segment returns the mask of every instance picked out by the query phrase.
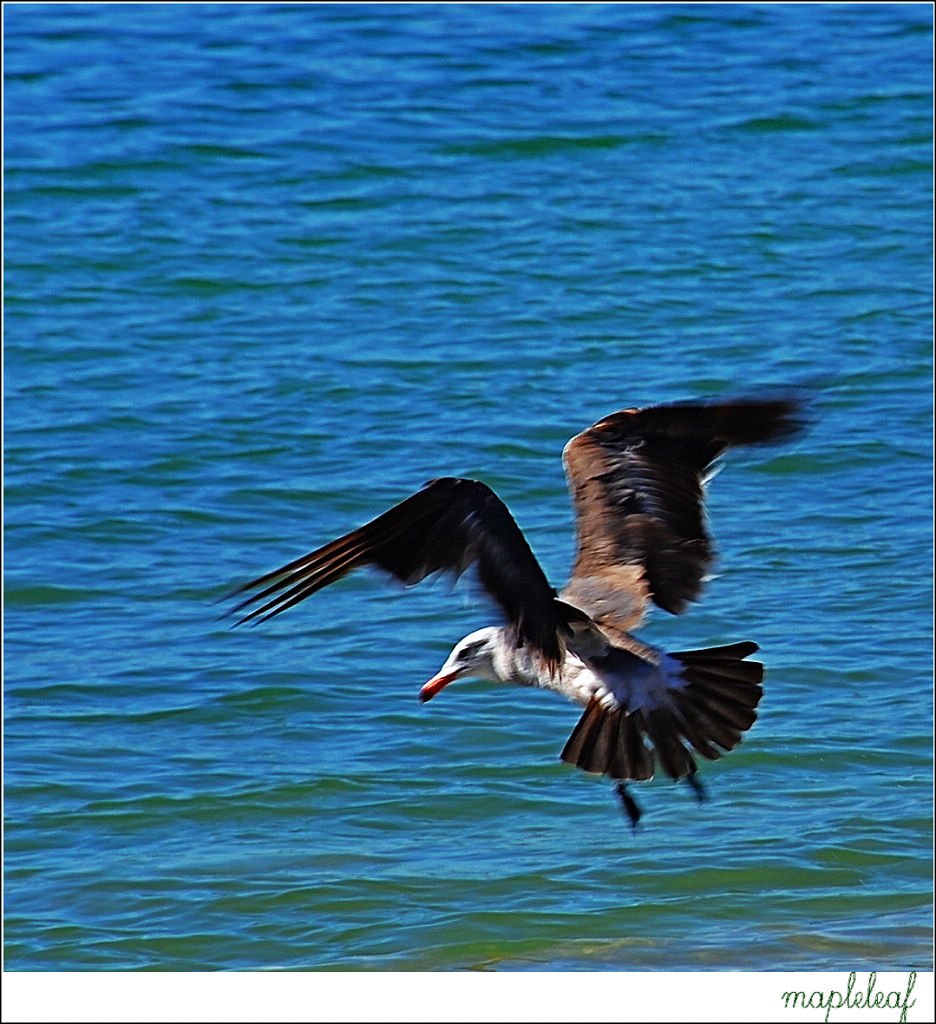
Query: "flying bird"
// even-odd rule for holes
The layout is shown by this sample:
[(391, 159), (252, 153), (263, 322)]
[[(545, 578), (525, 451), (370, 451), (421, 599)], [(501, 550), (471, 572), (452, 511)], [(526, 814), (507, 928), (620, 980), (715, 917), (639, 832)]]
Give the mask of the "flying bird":
[(233, 625), (268, 620), (362, 566), (374, 566), (410, 586), (439, 571), (459, 576), (472, 566), (503, 614), (503, 624), (477, 630), (458, 642), (435, 676), (423, 685), (418, 699), (425, 703), (458, 678), (467, 677), (549, 689), (585, 707), (561, 754), (562, 760), (587, 772), (609, 776), (633, 825), (642, 813), (627, 784), (652, 779), (656, 765), (673, 780), (686, 780), (702, 799), (695, 754), (714, 760), (735, 747), (756, 719), (765, 668), (748, 657), (759, 649), (753, 641), (668, 653), (633, 635), (653, 605), (677, 615), (698, 598), (715, 555), (703, 504), (705, 486), (718, 459), (729, 448), (778, 441), (791, 436), (800, 426), (801, 403), (791, 396), (706, 402), (676, 402), (614, 412), (573, 437), (563, 449), (563, 461), (575, 512), (576, 548), (570, 579), (558, 593), (551, 585), (507, 507), (488, 485), (470, 478), (440, 477), (361, 527), (236, 589), (228, 598), (247, 594), (229, 613), (244, 613)]

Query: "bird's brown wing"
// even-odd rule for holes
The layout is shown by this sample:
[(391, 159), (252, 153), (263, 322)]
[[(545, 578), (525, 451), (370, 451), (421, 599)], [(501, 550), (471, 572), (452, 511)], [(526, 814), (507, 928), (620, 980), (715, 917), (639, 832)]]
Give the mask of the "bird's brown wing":
[(792, 434), (799, 426), (800, 401), (793, 395), (768, 399), (744, 399), (714, 403), (687, 402), (624, 410), (606, 417), (572, 439), (565, 448), (563, 457), (576, 514), (577, 550), (572, 576), (561, 597), (609, 629), (628, 630), (640, 623), (650, 599), (668, 612), (679, 613), (700, 594), (702, 581), (713, 560), (714, 548), (705, 521), (702, 490), (707, 468), (729, 447), (775, 441)]
[(497, 602), (517, 634), (518, 642), (531, 644), (553, 668), (561, 662), (562, 634), (566, 627), (563, 609), (527, 542), (505, 504), (482, 482), (459, 478), (439, 478), (367, 524), (237, 589), (230, 597), (250, 591), (254, 592), (231, 609), (232, 614), (257, 605), (236, 622), (263, 621), (284, 611), (355, 569), (368, 565), (381, 569), (407, 584), (415, 584), (434, 572), (447, 571), (457, 576), (476, 564), (482, 585)]

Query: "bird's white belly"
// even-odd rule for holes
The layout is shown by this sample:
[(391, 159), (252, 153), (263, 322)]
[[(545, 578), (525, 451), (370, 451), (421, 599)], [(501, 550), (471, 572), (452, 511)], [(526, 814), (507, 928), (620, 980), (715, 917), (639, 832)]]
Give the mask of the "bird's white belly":
[(587, 664), (573, 654), (567, 654), (560, 676), (539, 683), (544, 687), (555, 691), (584, 706), (596, 696), (604, 706), (610, 709), (622, 707), (629, 712), (640, 710), (647, 711), (668, 703), (668, 692), (686, 686), (679, 662), (660, 651), (658, 664), (646, 661), (630, 663), (616, 671), (598, 668)]
[(623, 658), (583, 659), (568, 650), (559, 674), (550, 674), (536, 654), (527, 648), (504, 643), (499, 649), (494, 661), (495, 675), (501, 681), (551, 690), (582, 706), (587, 706), (594, 696), (606, 707), (612, 710), (622, 706), (628, 713), (637, 710), (647, 711), (669, 704), (669, 692), (687, 686), (681, 663), (651, 645), (641, 644), (642, 656), (636, 657), (625, 651)]

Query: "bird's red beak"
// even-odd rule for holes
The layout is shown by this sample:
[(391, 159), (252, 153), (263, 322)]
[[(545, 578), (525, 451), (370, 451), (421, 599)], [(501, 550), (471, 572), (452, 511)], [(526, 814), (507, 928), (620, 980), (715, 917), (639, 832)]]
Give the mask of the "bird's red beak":
[(420, 703), (424, 703), (432, 698), (446, 686), (457, 678), (459, 674), (457, 671), (438, 675), (429, 680), (421, 689), (418, 698)]

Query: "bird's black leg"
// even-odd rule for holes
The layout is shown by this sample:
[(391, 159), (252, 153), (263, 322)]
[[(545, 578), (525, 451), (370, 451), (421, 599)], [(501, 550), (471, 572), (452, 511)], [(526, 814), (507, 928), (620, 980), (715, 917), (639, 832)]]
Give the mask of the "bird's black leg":
[(641, 810), (638, 804), (628, 790), (627, 783), (623, 780), (618, 780), (615, 785), (615, 791), (622, 804), (624, 809), (630, 820), (632, 827), (636, 827), (641, 816)]
[(698, 801), (701, 803), (708, 799), (708, 793), (702, 781), (698, 776), (697, 772), (694, 771), (686, 777), (686, 781), (693, 791)]

